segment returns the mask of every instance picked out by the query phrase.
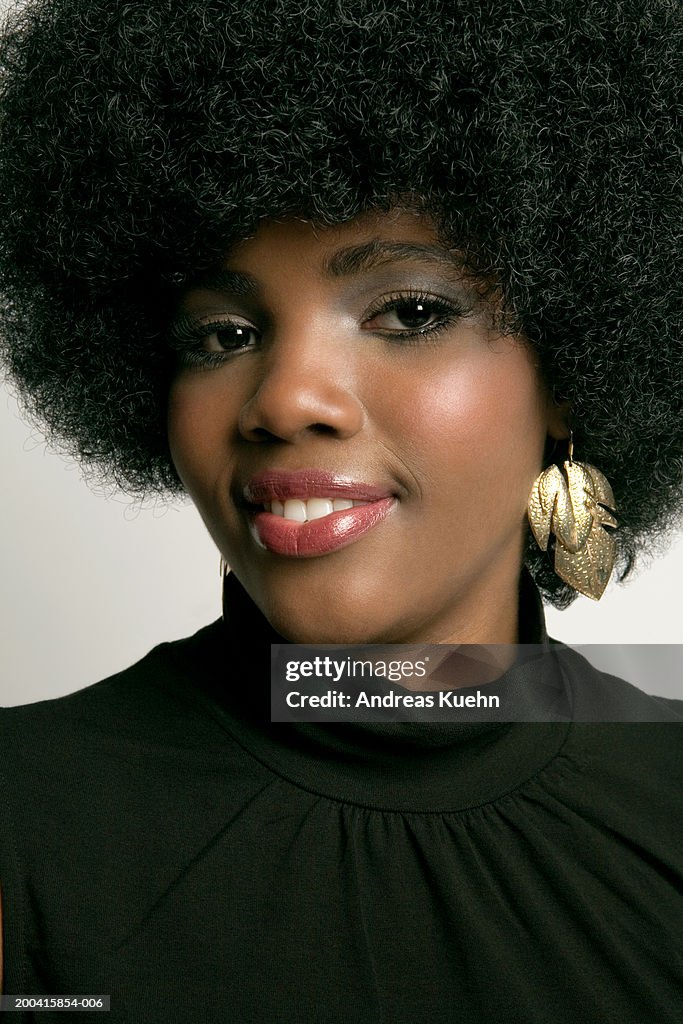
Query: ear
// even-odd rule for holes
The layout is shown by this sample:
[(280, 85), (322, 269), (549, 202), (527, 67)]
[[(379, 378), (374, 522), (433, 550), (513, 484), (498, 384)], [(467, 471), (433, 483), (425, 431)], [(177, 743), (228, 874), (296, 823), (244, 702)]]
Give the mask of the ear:
[(548, 437), (554, 440), (561, 440), (568, 439), (570, 435), (570, 430), (569, 426), (571, 414), (571, 401), (567, 399), (558, 402), (549, 394), (547, 402), (547, 419), (546, 417)]

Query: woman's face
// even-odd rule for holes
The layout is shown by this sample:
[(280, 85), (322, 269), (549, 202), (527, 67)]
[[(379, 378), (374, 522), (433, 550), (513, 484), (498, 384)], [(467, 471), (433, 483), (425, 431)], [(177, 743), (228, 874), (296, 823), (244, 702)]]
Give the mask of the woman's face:
[(562, 435), (558, 410), (549, 402), (527, 344), (491, 329), (486, 306), (438, 239), (431, 222), (423, 215), (399, 210), (389, 214), (368, 214), (339, 226), (322, 229), (301, 221), (265, 222), (255, 236), (233, 247), (220, 272), (185, 292), (171, 333), (180, 361), (170, 394), (168, 428), (174, 465), (224, 558), (273, 626), (287, 639), (300, 642), (504, 642), (516, 640), (516, 608), (528, 493), (540, 469), (546, 434)]

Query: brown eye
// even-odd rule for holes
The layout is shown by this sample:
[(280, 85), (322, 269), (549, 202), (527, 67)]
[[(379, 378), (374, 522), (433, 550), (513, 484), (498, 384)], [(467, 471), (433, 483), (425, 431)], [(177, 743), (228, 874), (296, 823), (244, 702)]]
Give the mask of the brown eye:
[(206, 351), (233, 351), (250, 346), (258, 340), (256, 330), (248, 325), (232, 323), (218, 323), (210, 325), (203, 329), (202, 336), (202, 348)]
[(395, 318), (403, 329), (417, 329), (428, 325), (437, 314), (432, 305), (426, 300), (411, 299), (399, 302), (393, 312)]
[(261, 332), (246, 320), (229, 318), (199, 321), (185, 314), (180, 314), (172, 323), (169, 330), (168, 339), (169, 346), (176, 351), (181, 365), (192, 366), (222, 366), (235, 354), (256, 349), (261, 343)]
[(442, 310), (436, 307), (434, 302), (427, 299), (411, 298), (406, 298), (392, 302), (373, 316), (368, 325), (373, 328), (383, 330), (412, 331), (429, 326), (442, 314)]
[(374, 331), (386, 332), (395, 336), (395, 340), (423, 335), (450, 324), (462, 316), (464, 311), (455, 307), (454, 303), (442, 299), (437, 296), (401, 294), (384, 299), (375, 309), (370, 311), (368, 318), (364, 323), (365, 328)]

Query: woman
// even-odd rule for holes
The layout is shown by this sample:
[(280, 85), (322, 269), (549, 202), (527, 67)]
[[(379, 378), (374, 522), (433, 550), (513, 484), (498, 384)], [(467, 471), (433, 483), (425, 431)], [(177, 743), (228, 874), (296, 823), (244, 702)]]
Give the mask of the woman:
[(674, 521), (681, 508), (680, 129), (681, 13), (662, 0), (645, 4), (427, 4), (252, 5), (32, 2), (5, 38), (0, 155), (4, 348), (12, 375), (57, 438), (133, 493), (189, 492), (227, 563), (223, 618), (191, 638), (160, 646), (133, 668), (66, 698), (2, 712), (3, 829), (0, 853), (7, 993), (109, 993), (112, 1020), (367, 1021), (679, 1021), (682, 1005), (679, 723), (682, 702), (653, 699), (567, 655), (548, 678), (545, 658), (516, 659), (492, 685), (500, 692), (551, 694), (562, 710), (552, 721), (270, 723), (265, 669), (269, 643), (532, 644), (549, 649), (537, 590), (561, 607), (580, 589), (598, 598), (616, 553), (623, 572), (646, 541)]

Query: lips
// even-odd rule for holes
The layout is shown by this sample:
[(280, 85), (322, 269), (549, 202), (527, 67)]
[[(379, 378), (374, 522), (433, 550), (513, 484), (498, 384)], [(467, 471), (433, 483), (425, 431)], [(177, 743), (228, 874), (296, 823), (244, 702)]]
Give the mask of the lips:
[[(273, 470), (261, 472), (250, 479), (242, 492), (249, 507), (250, 530), (257, 544), (273, 553), (293, 557), (314, 557), (333, 552), (353, 543), (386, 518), (396, 503), (396, 497), (388, 488), (352, 480), (346, 477), (315, 470), (304, 469), (292, 472)], [(306, 508), (315, 508), (318, 503), (306, 505), (313, 499), (353, 501), (355, 505), (306, 521), (297, 521), (269, 510), (274, 507), (287, 516), (300, 510), (299, 518), (304, 517)]]
[(343, 476), (310, 469), (304, 469), (291, 472), (274, 470), (264, 471), (253, 476), (244, 488), (244, 497), (250, 504), (259, 504), (276, 500), (283, 501), (299, 498), (303, 500), (318, 497), (326, 497), (374, 502), (393, 495), (390, 489), (352, 480)]

